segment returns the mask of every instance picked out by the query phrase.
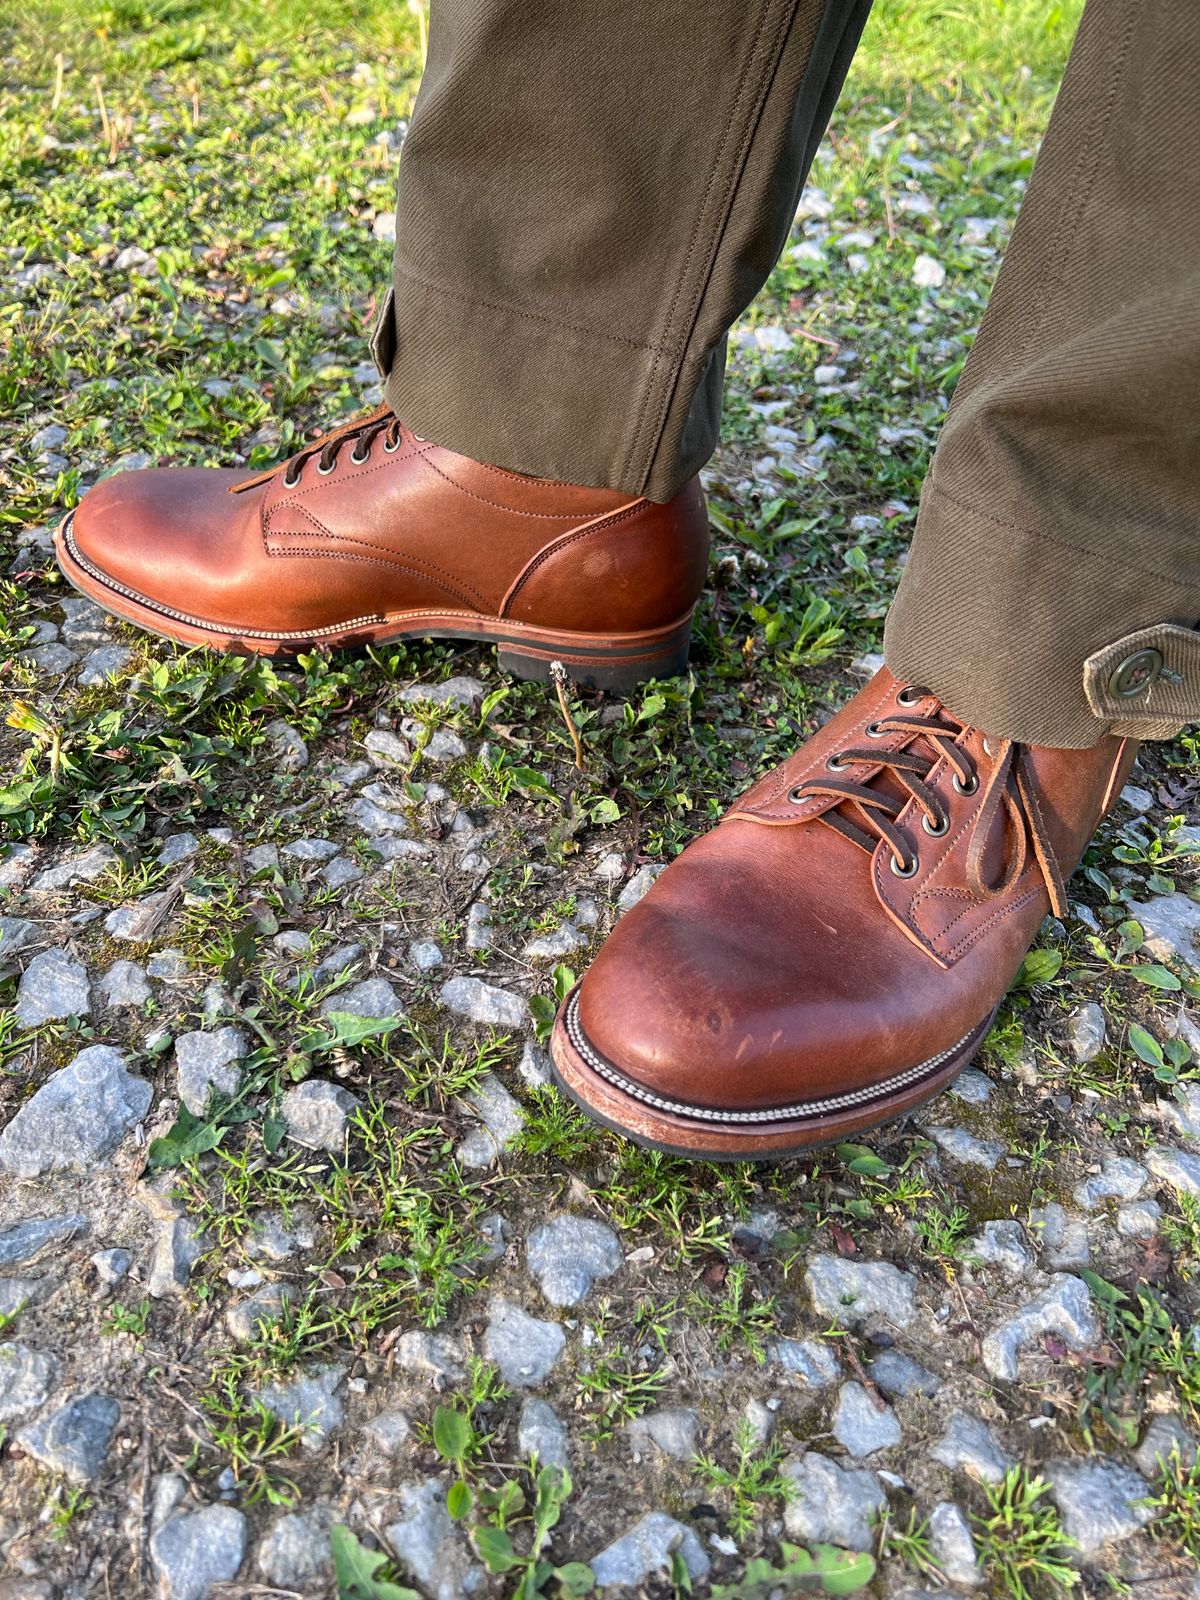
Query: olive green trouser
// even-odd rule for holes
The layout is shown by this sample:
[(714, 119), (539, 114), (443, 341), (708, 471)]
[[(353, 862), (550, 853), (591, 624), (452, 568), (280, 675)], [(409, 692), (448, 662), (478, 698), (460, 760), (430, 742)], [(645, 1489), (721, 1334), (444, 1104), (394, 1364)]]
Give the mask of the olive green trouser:
[[(433, 0), (428, 64), (401, 159), (394, 280), (374, 343), (391, 405), (423, 436), (504, 468), (667, 499), (706, 461), (717, 441), (727, 328), (760, 288), (787, 239), (801, 188), (869, 11), (866, 0)], [(958, 715), (996, 735), (1061, 746), (1088, 746), (1110, 731), (1165, 738), (1200, 710), (1200, 350), (1200, 0), (1089, 0), (1045, 141), (987, 313), (949, 411), (925, 488), (910, 558), (886, 627), (885, 657), (896, 676), (928, 686)]]

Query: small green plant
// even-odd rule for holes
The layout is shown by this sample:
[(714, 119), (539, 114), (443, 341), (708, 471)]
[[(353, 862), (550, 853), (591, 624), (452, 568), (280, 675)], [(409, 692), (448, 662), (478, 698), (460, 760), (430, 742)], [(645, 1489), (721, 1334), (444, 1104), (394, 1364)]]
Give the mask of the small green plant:
[(150, 1299), (144, 1299), (135, 1307), (128, 1307), (118, 1302), (113, 1302), (106, 1310), (102, 1331), (111, 1336), (120, 1333), (128, 1334), (138, 1339), (144, 1336), (147, 1328), (151, 1306)]
[(1154, 1537), (1175, 1541), (1200, 1563), (1200, 1458), (1195, 1457), (1185, 1463), (1176, 1444), (1166, 1458), (1159, 1457), (1157, 1493), (1146, 1500), (1146, 1504), (1154, 1508), (1156, 1516), (1150, 1530)]
[[(497, 1488), (470, 1489), (461, 1481), (455, 1487), (461, 1491), (450, 1511), (460, 1521), (472, 1520), (469, 1533), (476, 1552), (491, 1574), (516, 1577), (515, 1587), (508, 1591), (509, 1600), (537, 1600), (552, 1579), (557, 1586), (556, 1593), (564, 1600), (588, 1594), (595, 1584), (591, 1569), (579, 1561), (557, 1566), (543, 1555), (553, 1529), (560, 1520), (564, 1504), (572, 1492), (572, 1477), (565, 1468), (546, 1466), (537, 1471), (532, 1484), (534, 1496), (531, 1506), (519, 1482), (508, 1478)], [(518, 1550), (509, 1529), (528, 1524), (527, 1547)]]
[(942, 1570), (932, 1555), (928, 1519), (921, 1520), (913, 1507), (905, 1527), (899, 1527), (886, 1509), (880, 1523), (879, 1546), (880, 1559), (891, 1558), (899, 1559), (921, 1576), (939, 1580), (943, 1578)]
[(331, 1549), (338, 1600), (422, 1600), (416, 1590), (396, 1584), (386, 1574), (390, 1570), (384, 1553), (367, 1549), (346, 1526), (335, 1525), (331, 1531)]
[(760, 1366), (766, 1361), (766, 1342), (777, 1326), (779, 1306), (775, 1297), (755, 1298), (749, 1283), (749, 1268), (743, 1260), (729, 1266), (720, 1298), (714, 1298), (694, 1290), (689, 1298), (687, 1309), (700, 1321), (713, 1329), (718, 1350), (725, 1352), (737, 1345), (743, 1345)]
[(1043, 1478), (1028, 1475), (1022, 1467), (1010, 1467), (1000, 1485), (982, 1487), (987, 1504), (987, 1514), (971, 1513), (979, 1560), (998, 1591), (1011, 1600), (1036, 1600), (1039, 1586), (1047, 1582), (1066, 1590), (1079, 1583), (1079, 1574), (1069, 1562), (1074, 1542), (1062, 1531), (1056, 1511), (1042, 1500), (1050, 1486)]
[(57, 1541), (65, 1537), (75, 1519), (85, 1514), (93, 1505), (93, 1501), (83, 1488), (64, 1486), (50, 1503), (49, 1522), (51, 1530), (51, 1537)]
[(742, 1419), (734, 1434), (734, 1462), (731, 1468), (724, 1467), (712, 1457), (700, 1455), (695, 1458), (694, 1469), (709, 1490), (727, 1490), (729, 1497), (728, 1525), (735, 1538), (742, 1540), (751, 1532), (765, 1502), (772, 1503), (787, 1499), (792, 1482), (779, 1471), (784, 1452), (781, 1446), (773, 1441), (760, 1448), (748, 1419)]
[(816, 1544), (809, 1550), (781, 1540), (782, 1562), (776, 1564), (761, 1556), (750, 1560), (744, 1577), (731, 1584), (713, 1584), (711, 1600), (774, 1600), (775, 1596), (813, 1594), (840, 1597), (858, 1593), (870, 1584), (875, 1575), (876, 1563), (872, 1555), (844, 1550), (827, 1544)]
[(575, 985), (576, 976), (573, 970), (560, 963), (553, 969), (552, 976), (553, 997), (542, 994), (533, 996), (529, 1003), (534, 1019), (536, 1036), (540, 1042), (545, 1042), (549, 1037), (559, 1007)]

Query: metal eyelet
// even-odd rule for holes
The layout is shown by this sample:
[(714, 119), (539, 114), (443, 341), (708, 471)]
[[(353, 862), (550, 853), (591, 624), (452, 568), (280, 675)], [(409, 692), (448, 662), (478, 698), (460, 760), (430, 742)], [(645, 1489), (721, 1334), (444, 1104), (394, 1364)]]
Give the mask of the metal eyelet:
[(802, 804), (807, 797), (803, 792), (801, 787), (797, 786), (790, 791), (788, 797), (789, 803), (796, 805)]
[(319, 476), (327, 476), (336, 470), (336, 460), (327, 467), (319, 463), (316, 469)]
[(950, 825), (950, 818), (944, 814), (937, 825), (932, 824), (927, 816), (922, 814), (922, 827), (927, 834), (934, 837), (940, 837), (946, 834)]
[(827, 759), (826, 766), (829, 771), (839, 772), (845, 770), (851, 764), (834, 756)]
[(868, 737), (875, 738), (879, 738), (885, 736), (887, 730), (883, 729), (878, 722), (872, 722), (865, 727), (865, 732)]
[(359, 455), (357, 447), (351, 453), (349, 458), (352, 463), (358, 465), (362, 465), (368, 462), (370, 458), (369, 452)]
[(401, 439), (398, 435), (393, 442), (389, 442), (385, 441), (384, 446), (385, 453), (391, 454), (398, 450), (401, 445)]
[(889, 858), (889, 863), (892, 873), (899, 878), (906, 879), (913, 877), (917, 872), (919, 865), (919, 858), (914, 854), (911, 861), (907, 868), (898, 867), (894, 856)]
[(282, 479), (282, 483), (285, 488), (291, 489), (297, 487), (301, 480), (299, 472), (294, 477), (285, 472)]
[(978, 776), (974, 775), (965, 783), (955, 774), (952, 779), (952, 786), (957, 793), (964, 796), (972, 795), (977, 791), (979, 784)]
[(922, 691), (915, 686), (910, 685), (904, 687), (897, 695), (897, 703), (906, 707), (918, 703), (923, 697)]

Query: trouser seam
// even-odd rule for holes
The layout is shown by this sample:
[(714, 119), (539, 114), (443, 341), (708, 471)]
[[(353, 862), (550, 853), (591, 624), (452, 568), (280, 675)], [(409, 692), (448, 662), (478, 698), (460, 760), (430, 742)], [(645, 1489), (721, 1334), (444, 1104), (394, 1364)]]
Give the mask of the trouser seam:
[(685, 328), (674, 340), (668, 337), (689, 280), (689, 274), (734, 126), (741, 119), (745, 135), (725, 182), (721, 198), (721, 221), (714, 231), (708, 258), (709, 269), (728, 220), (729, 205), (744, 163), (799, 0), (783, 5), (780, 24), (771, 48), (772, 69), (764, 75), (756, 116), (739, 119), (737, 114), (752, 76), (752, 67), (768, 22), (772, 0), (765, 0), (751, 46), (746, 55), (721, 138), (710, 181), (704, 191), (690, 237), (687, 252), (664, 322), (664, 339), (654, 353), (621, 469), (621, 476), (628, 479), (635, 450), (643, 451), (637, 480), (644, 483), (669, 404), (671, 390), (664, 383), (656, 421), (649, 438), (642, 442), (643, 425), (659, 379), (664, 349), (680, 361), (686, 356), (688, 339), (698, 316), (708, 272), (694, 275), (700, 280), (689, 291), (692, 311)]
[[(1052, 544), (1056, 547), (1093, 561), (1103, 562), (1113, 559), (1088, 546), (1067, 541), (1043, 528), (1036, 528), (992, 514), (955, 495), (930, 478), (925, 485), (925, 495), (938, 496), (968, 515), (1005, 531)], [(1200, 591), (1200, 583), (1192, 583), (1129, 558), (1123, 553), (1120, 558), (1121, 564), (1176, 588), (1189, 592)]]

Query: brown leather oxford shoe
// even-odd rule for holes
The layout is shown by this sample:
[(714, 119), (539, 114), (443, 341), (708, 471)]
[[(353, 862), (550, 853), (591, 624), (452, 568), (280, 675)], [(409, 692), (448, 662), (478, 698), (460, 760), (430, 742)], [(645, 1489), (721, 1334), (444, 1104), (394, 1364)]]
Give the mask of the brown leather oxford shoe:
[(1133, 764), (1137, 744), (1111, 737), (1087, 751), (1033, 747), (985, 737), (920, 688), (904, 687), (885, 668), (791, 759), (757, 783), (715, 829), (688, 848), (619, 924), (560, 1012), (551, 1043), (557, 1079), (576, 1101), (606, 1125), (661, 1150), (719, 1159), (775, 1158), (864, 1131), (913, 1108), (943, 1089), (971, 1061), (1048, 910), (1065, 911), (1064, 883)]
[(576, 682), (622, 692), (653, 676), (670, 676), (686, 668), (692, 613), (707, 571), (708, 525), (702, 489), (695, 478), (667, 505), (614, 492), (531, 478), (472, 461), (416, 436), (385, 407), (310, 444), (278, 469), (255, 476), (232, 470), (169, 468), (120, 473), (94, 486), (57, 530), (56, 554), (67, 579), (109, 611), (180, 643), (248, 653), (294, 654), (308, 648), (365, 645), (409, 636), (465, 638), (497, 642), (501, 666), (523, 677), (545, 679), (557, 659)]

